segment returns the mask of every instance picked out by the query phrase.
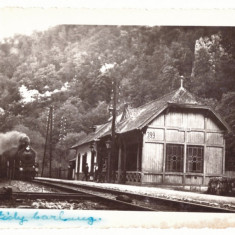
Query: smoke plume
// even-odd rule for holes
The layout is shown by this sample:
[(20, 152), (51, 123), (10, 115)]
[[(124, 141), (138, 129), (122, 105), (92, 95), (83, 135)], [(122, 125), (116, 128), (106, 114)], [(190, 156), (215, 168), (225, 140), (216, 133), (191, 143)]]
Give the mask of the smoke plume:
[(16, 131), (9, 131), (11, 132), (4, 133), (0, 133), (0, 155), (2, 155), (5, 153), (9, 153), (6, 155), (11, 156), (12, 154), (12, 156), (20, 149), (25, 146), (29, 145), (30, 141), (29, 137), (24, 133), (23, 133)]

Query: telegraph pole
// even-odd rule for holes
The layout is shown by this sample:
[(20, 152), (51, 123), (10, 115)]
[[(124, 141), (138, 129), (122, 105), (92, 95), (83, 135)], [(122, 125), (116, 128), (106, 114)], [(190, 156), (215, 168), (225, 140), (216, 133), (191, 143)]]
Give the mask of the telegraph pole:
[(52, 133), (53, 117), (53, 108), (54, 107), (50, 106), (50, 111), (51, 115), (49, 116), (51, 116), (50, 123), (50, 146), (49, 144), (50, 148), (50, 153), (49, 151), (50, 157), (49, 175), (50, 179), (52, 176), (51, 171), (52, 173)]
[(113, 170), (114, 171), (113, 167), (115, 155), (115, 138), (116, 120), (116, 113), (117, 95), (117, 89), (116, 78), (114, 78), (112, 84), (113, 99), (112, 108), (112, 118), (111, 135), (112, 139), (111, 140), (111, 154), (109, 164), (108, 170), (109, 168), (108, 175), (108, 182), (114, 181), (113, 180), (114, 174)]
[(46, 154), (48, 142), (48, 136), (49, 138), (49, 152), (50, 156), (49, 161), (49, 177), (51, 177), (51, 170), (52, 154), (52, 133), (53, 117), (53, 108), (54, 107), (50, 106), (48, 118), (47, 122), (46, 139), (44, 147), (44, 153), (42, 165), (42, 169), (41, 176), (43, 176), (44, 168), (45, 164)]
[[(59, 140), (62, 147), (65, 147), (65, 143), (64, 140), (65, 142), (66, 132), (66, 121), (67, 119), (62, 116), (61, 119), (61, 124), (60, 129)], [(66, 155), (66, 150), (63, 151), (62, 149), (62, 153), (60, 153), (59, 171), (59, 178), (61, 178), (62, 162), (62, 156), (63, 154)]]

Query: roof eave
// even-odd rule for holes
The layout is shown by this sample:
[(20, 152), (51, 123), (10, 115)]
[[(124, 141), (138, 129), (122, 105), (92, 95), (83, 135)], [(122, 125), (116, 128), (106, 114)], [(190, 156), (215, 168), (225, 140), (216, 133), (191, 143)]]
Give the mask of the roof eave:
[(93, 139), (95, 140), (90, 140), (86, 142), (76, 145), (75, 145), (71, 147), (69, 148), (71, 149), (75, 149), (84, 145), (86, 145), (92, 143), (93, 141), (97, 141), (100, 139)]
[(163, 112), (168, 106), (169, 105), (165, 105), (160, 109), (159, 110), (155, 115), (154, 115), (146, 119), (140, 126), (135, 128), (136, 129), (141, 129), (145, 127), (147, 125), (149, 125), (147, 124), (153, 120)]
[(208, 109), (216, 116), (226, 129), (228, 133), (232, 133), (233, 132), (231, 128), (226, 122), (217, 112), (210, 108)]

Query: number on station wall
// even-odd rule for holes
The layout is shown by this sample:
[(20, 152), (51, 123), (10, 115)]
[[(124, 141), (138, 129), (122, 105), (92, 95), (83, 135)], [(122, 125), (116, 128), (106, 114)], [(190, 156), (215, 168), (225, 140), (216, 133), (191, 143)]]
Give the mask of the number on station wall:
[(145, 136), (145, 140), (148, 141), (163, 141), (164, 139), (164, 129), (158, 128), (160, 129), (148, 129)]
[(155, 140), (156, 138), (156, 136), (155, 131), (148, 131), (147, 134), (147, 139), (150, 140)]

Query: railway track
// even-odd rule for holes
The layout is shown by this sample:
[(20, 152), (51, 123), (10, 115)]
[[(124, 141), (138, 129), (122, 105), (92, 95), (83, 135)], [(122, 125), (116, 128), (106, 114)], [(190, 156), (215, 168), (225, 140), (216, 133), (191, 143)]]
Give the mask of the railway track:
[(27, 198), (28, 199), (43, 199), (50, 200), (54, 199), (65, 200), (76, 199), (89, 200), (94, 198), (94, 196), (93, 195), (89, 195), (84, 193), (47, 193), (23, 192), (15, 192), (13, 193), (12, 194), (12, 198), (23, 199)]
[(105, 205), (109, 208), (113, 210), (119, 210), (142, 211), (154, 211), (153, 209), (138, 205), (118, 200), (112, 198), (108, 198), (94, 193), (90, 193), (82, 191), (77, 188), (73, 188), (70, 186), (63, 185), (46, 182), (42, 182), (34, 180), (33, 182), (38, 183), (58, 189), (64, 192), (53, 192), (49, 193), (43, 192), (14, 192), (0, 193), (0, 198), (3, 199), (9, 200), (18, 201), (22, 199), (32, 200), (36, 199), (55, 200), (53, 199), (62, 200), (69, 200), (90, 201), (98, 203), (101, 203)]
[(41, 184), (62, 190), (74, 194), (79, 193), (83, 194), (82, 193), (89, 196), (89, 200), (93, 200), (106, 204), (108, 204), (110, 208), (117, 210), (122, 210), (141, 211), (155, 211), (155, 210), (148, 207), (143, 206), (134, 204), (129, 202), (122, 201), (115, 198), (105, 197), (107, 196), (100, 195), (94, 192), (95, 191), (91, 192), (85, 191), (87, 192), (82, 191), (77, 187), (72, 187), (71, 185), (67, 185), (59, 183), (44, 182), (36, 180), (33, 180), (33, 182)]
[[(53, 187), (55, 187), (63, 190), (67, 190), (71, 192), (85, 192), (91, 195), (103, 198), (103, 200), (109, 200), (110, 202), (115, 204), (118, 203), (128, 206), (130, 210), (149, 211), (165, 211), (176, 212), (174, 211), (181, 212), (200, 212), (235, 213), (235, 209), (225, 208), (221, 208), (217, 206), (212, 206), (198, 203), (181, 201), (179, 200), (174, 200), (156, 197), (140, 195), (108, 189), (99, 188), (95, 188), (90, 186), (78, 185), (74, 185), (73, 183), (63, 182), (58, 183), (52, 182), (45, 180), (34, 180), (35, 183), (38, 183)], [(124, 202), (123, 199), (129, 199), (133, 202)], [(122, 198), (121, 197), (119, 201), (120, 193)]]

